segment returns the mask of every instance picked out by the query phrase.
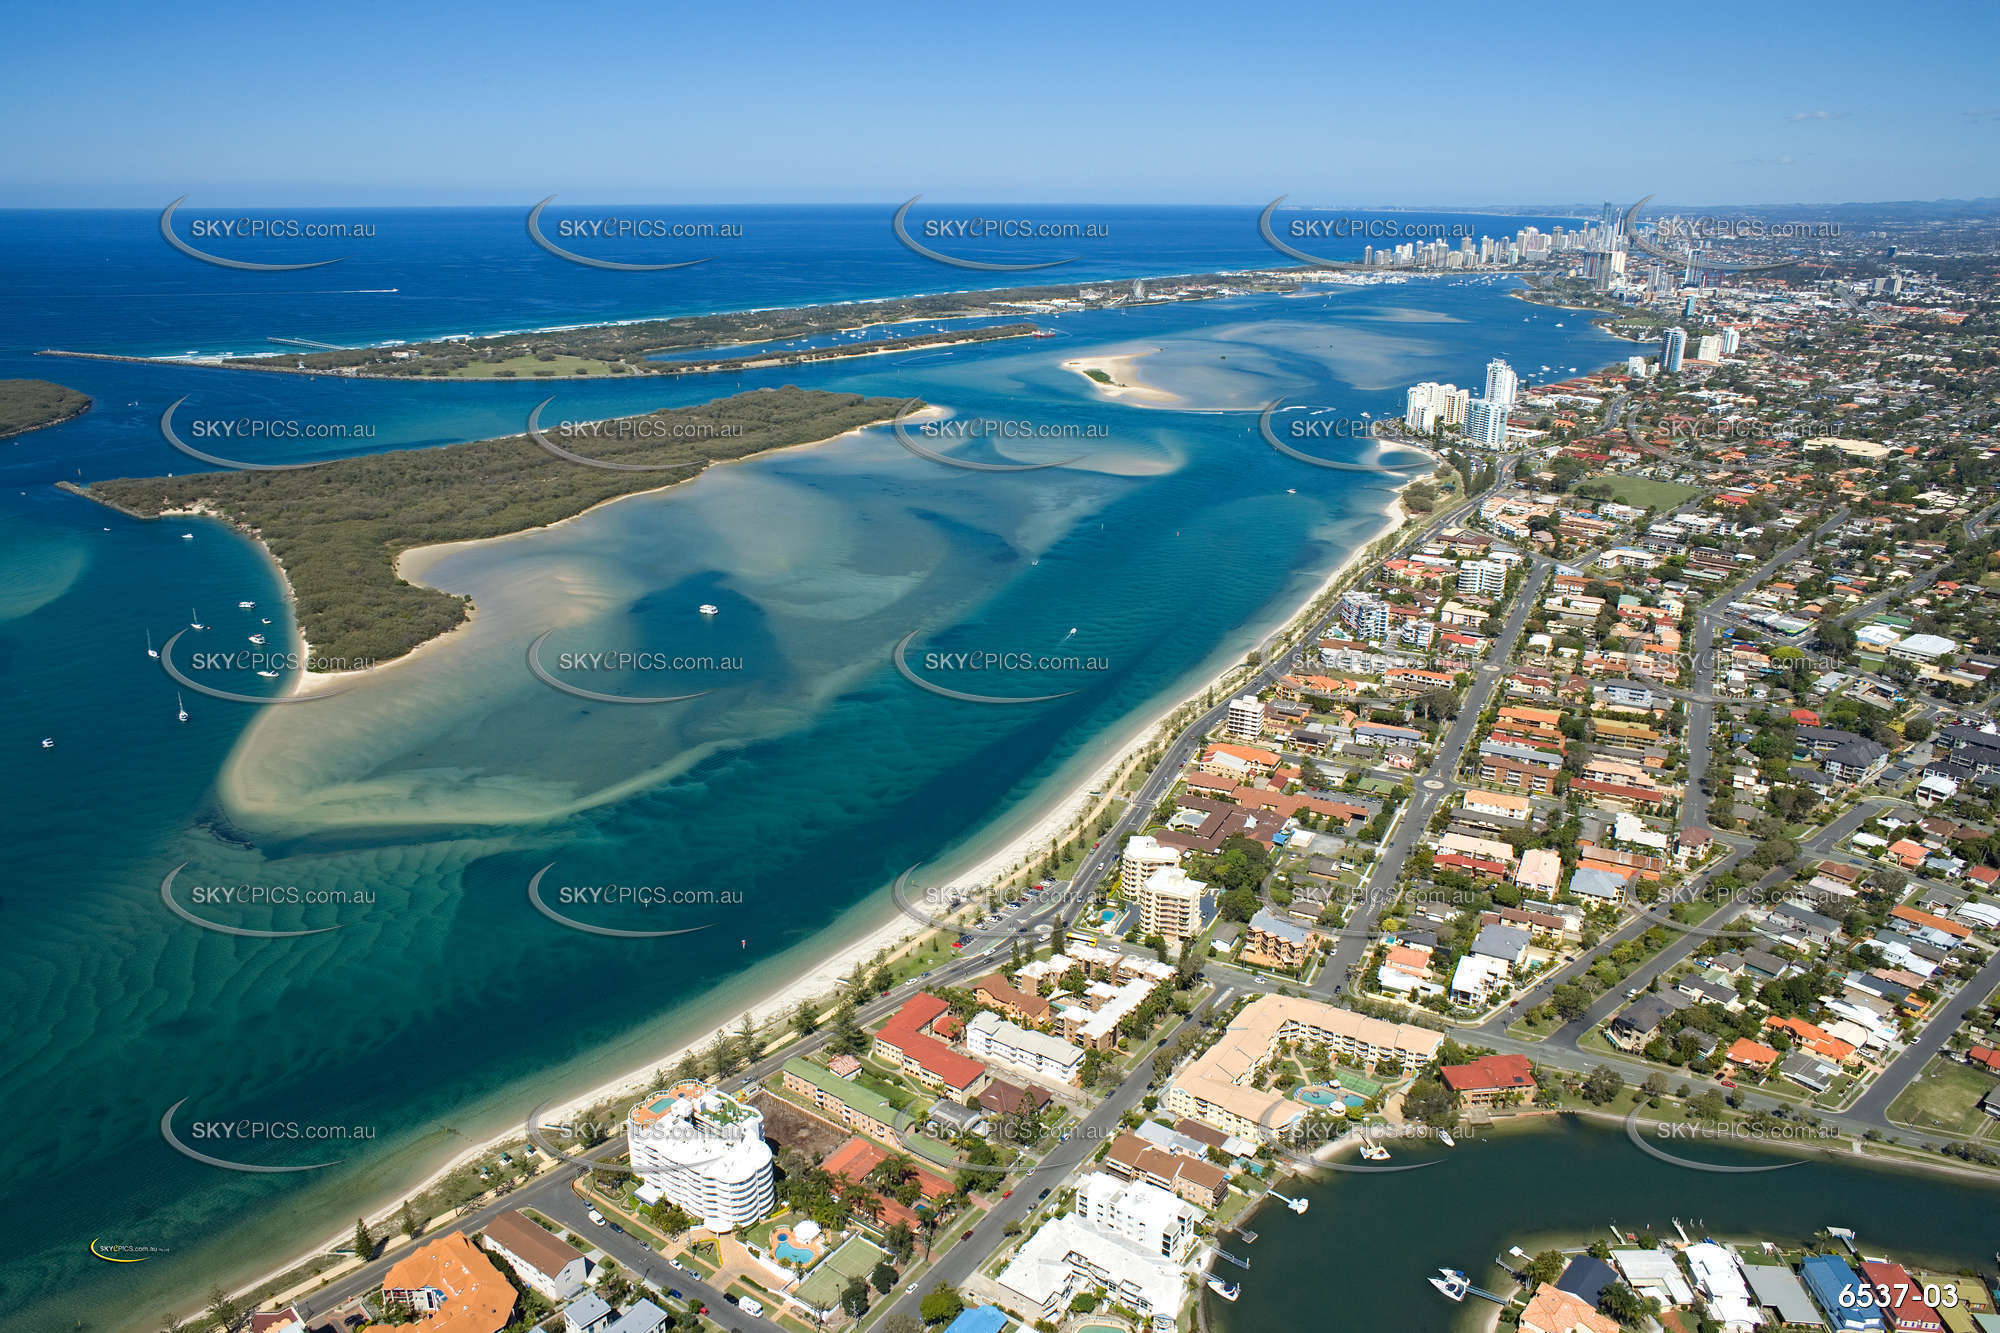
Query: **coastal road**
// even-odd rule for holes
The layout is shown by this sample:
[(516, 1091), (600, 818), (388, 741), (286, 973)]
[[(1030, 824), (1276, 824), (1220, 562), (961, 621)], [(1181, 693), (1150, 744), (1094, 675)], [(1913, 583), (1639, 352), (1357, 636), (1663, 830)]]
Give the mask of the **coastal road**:
[[(770, 1319), (754, 1317), (723, 1300), (723, 1292), (690, 1273), (672, 1268), (663, 1257), (632, 1235), (593, 1225), (573, 1186), (585, 1169), (563, 1164), (506, 1195), (449, 1224), (427, 1231), (419, 1240), (424, 1244), (452, 1232), (477, 1233), (502, 1213), (530, 1207), (593, 1242), (623, 1268), (664, 1292), (674, 1288), (709, 1307), (711, 1318), (724, 1327), (744, 1333), (786, 1333)], [(401, 1246), (295, 1303), (305, 1315), (324, 1315), (356, 1297), (378, 1292), (387, 1269), (410, 1252)], [(587, 1154), (595, 1159), (610, 1156), (622, 1145), (617, 1138)]]

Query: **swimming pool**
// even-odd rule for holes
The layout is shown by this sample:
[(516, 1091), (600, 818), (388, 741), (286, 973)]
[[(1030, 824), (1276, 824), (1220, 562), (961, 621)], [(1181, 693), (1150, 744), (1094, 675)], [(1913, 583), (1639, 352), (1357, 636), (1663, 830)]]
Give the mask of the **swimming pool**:
[(799, 1264), (811, 1264), (817, 1257), (813, 1250), (792, 1242), (790, 1231), (778, 1231), (773, 1233), (772, 1247), (775, 1257), (781, 1261)]
[(1333, 1105), (1338, 1095), (1336, 1089), (1320, 1086), (1310, 1086), (1299, 1090), (1294, 1095), (1296, 1099), (1309, 1105), (1324, 1107)]

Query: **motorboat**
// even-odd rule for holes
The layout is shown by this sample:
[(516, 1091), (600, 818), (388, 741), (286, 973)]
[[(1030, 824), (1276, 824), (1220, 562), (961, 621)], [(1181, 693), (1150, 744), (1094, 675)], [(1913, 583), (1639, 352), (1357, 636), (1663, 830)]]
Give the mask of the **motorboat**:
[(714, 616), (719, 614), (719, 607), (714, 604), (703, 603), (698, 608), (699, 615), (708, 616)]
[(260, 677), (272, 679), (278, 678), (280, 673), (273, 670), (259, 670), (257, 673)]
[(1222, 1298), (1232, 1302), (1238, 1299), (1240, 1288), (1236, 1283), (1226, 1281), (1217, 1277), (1209, 1277), (1206, 1284), (1209, 1289)]
[(1433, 1276), (1427, 1279), (1438, 1291), (1454, 1302), (1462, 1302), (1470, 1289), (1470, 1282), (1466, 1275), (1458, 1270), (1441, 1267), (1438, 1271), (1441, 1276)]
[(253, 644), (257, 645), (261, 645), (266, 642), (266, 638), (261, 632), (248, 636), (248, 641)]
[(1359, 1149), (1360, 1155), (1363, 1159), (1371, 1161), (1384, 1161), (1389, 1160), (1390, 1154), (1387, 1149), (1382, 1147), (1378, 1144), (1364, 1141)]
[(1437, 1131), (1438, 1140), (1448, 1148), (1455, 1148), (1456, 1142), (1454, 1138), (1447, 1129), (1439, 1128)]
[(41, 748), (47, 749), (51, 749), (55, 747), (55, 740), (51, 737), (45, 737), (40, 742)]
[(255, 602), (250, 600), (240, 600), (237, 605), (241, 609), (253, 609), (255, 606)]
[(146, 630), (146, 652), (148, 657), (157, 659), (159, 655), (157, 649), (152, 644), (150, 638), (150, 630)]
[(184, 723), (190, 721), (190, 715), (186, 709), (182, 700), (181, 696), (178, 692), (176, 696), (177, 706), (177, 713), (179, 722)]

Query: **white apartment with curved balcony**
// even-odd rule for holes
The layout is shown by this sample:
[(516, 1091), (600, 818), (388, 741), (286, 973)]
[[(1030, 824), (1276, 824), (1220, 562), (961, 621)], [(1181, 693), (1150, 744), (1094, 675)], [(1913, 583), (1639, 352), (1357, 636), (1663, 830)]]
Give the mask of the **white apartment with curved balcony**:
[(652, 1095), (631, 1109), (626, 1123), (631, 1165), (644, 1183), (638, 1195), (644, 1203), (669, 1201), (698, 1219), (703, 1227), (723, 1233), (756, 1222), (771, 1212), (776, 1203), (773, 1155), (763, 1136), (763, 1115), (740, 1100), (696, 1082), (684, 1082)]

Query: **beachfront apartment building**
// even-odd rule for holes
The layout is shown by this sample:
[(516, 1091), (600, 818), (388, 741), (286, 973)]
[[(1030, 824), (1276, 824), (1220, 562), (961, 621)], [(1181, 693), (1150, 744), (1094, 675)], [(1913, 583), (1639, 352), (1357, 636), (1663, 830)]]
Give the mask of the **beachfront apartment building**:
[(971, 1020), (966, 1029), (966, 1046), (975, 1056), (1061, 1083), (1075, 1084), (1080, 1076), (1084, 1053), (1082, 1049), (1059, 1037), (1024, 1028), (990, 1011), (982, 1011)]
[(895, 1108), (873, 1091), (802, 1057), (791, 1057), (783, 1065), (782, 1084), (784, 1088), (841, 1126), (887, 1143), (899, 1142), (894, 1127), (897, 1118)]
[(1229, 704), (1227, 716), (1227, 729), (1230, 734), (1240, 739), (1254, 741), (1262, 735), (1265, 718), (1265, 706), (1255, 695), (1246, 695), (1233, 699)]
[(1337, 608), (1340, 622), (1358, 639), (1377, 643), (1386, 638), (1390, 631), (1391, 614), (1387, 603), (1374, 594), (1359, 590), (1349, 590), (1341, 595)]
[(1192, 938), (1200, 933), (1204, 926), (1203, 897), (1208, 885), (1191, 877), (1176, 865), (1156, 870), (1142, 884), (1136, 896), (1140, 912), (1140, 926), (1143, 937), (1157, 935), (1171, 943), (1178, 943)]
[(893, 1065), (925, 1087), (961, 1098), (976, 1090), (987, 1074), (982, 1064), (952, 1049), (943, 1038), (939, 1028), (953, 1023), (948, 1002), (928, 992), (920, 992), (906, 1000), (900, 1010), (877, 1031), (870, 1051), (875, 1057)]
[(1423, 382), (1410, 387), (1406, 392), (1405, 424), (1412, 430), (1426, 435), (1437, 428), (1462, 425), (1471, 391), (1447, 383)]
[(1472, 399), (1467, 407), (1463, 434), (1468, 443), (1498, 450), (1505, 446), (1509, 407), (1483, 399)]
[(518, 1295), (499, 1268), (461, 1231), (454, 1231), (422, 1246), (392, 1265), (382, 1277), (383, 1303), (403, 1305), (416, 1313), (424, 1327), (451, 1329), (453, 1333), (498, 1333), (510, 1322)]
[(1128, 898), (1136, 899), (1140, 888), (1155, 871), (1178, 866), (1181, 853), (1179, 848), (1161, 845), (1152, 835), (1140, 834), (1129, 839), (1121, 853), (1120, 870), (1120, 887)]
[(776, 1203), (773, 1155), (763, 1136), (763, 1114), (734, 1097), (692, 1079), (650, 1095), (629, 1111), (626, 1129), (631, 1167), (644, 1183), (637, 1196), (648, 1205), (665, 1200), (679, 1206), (711, 1231), (727, 1232), (761, 1220)]

